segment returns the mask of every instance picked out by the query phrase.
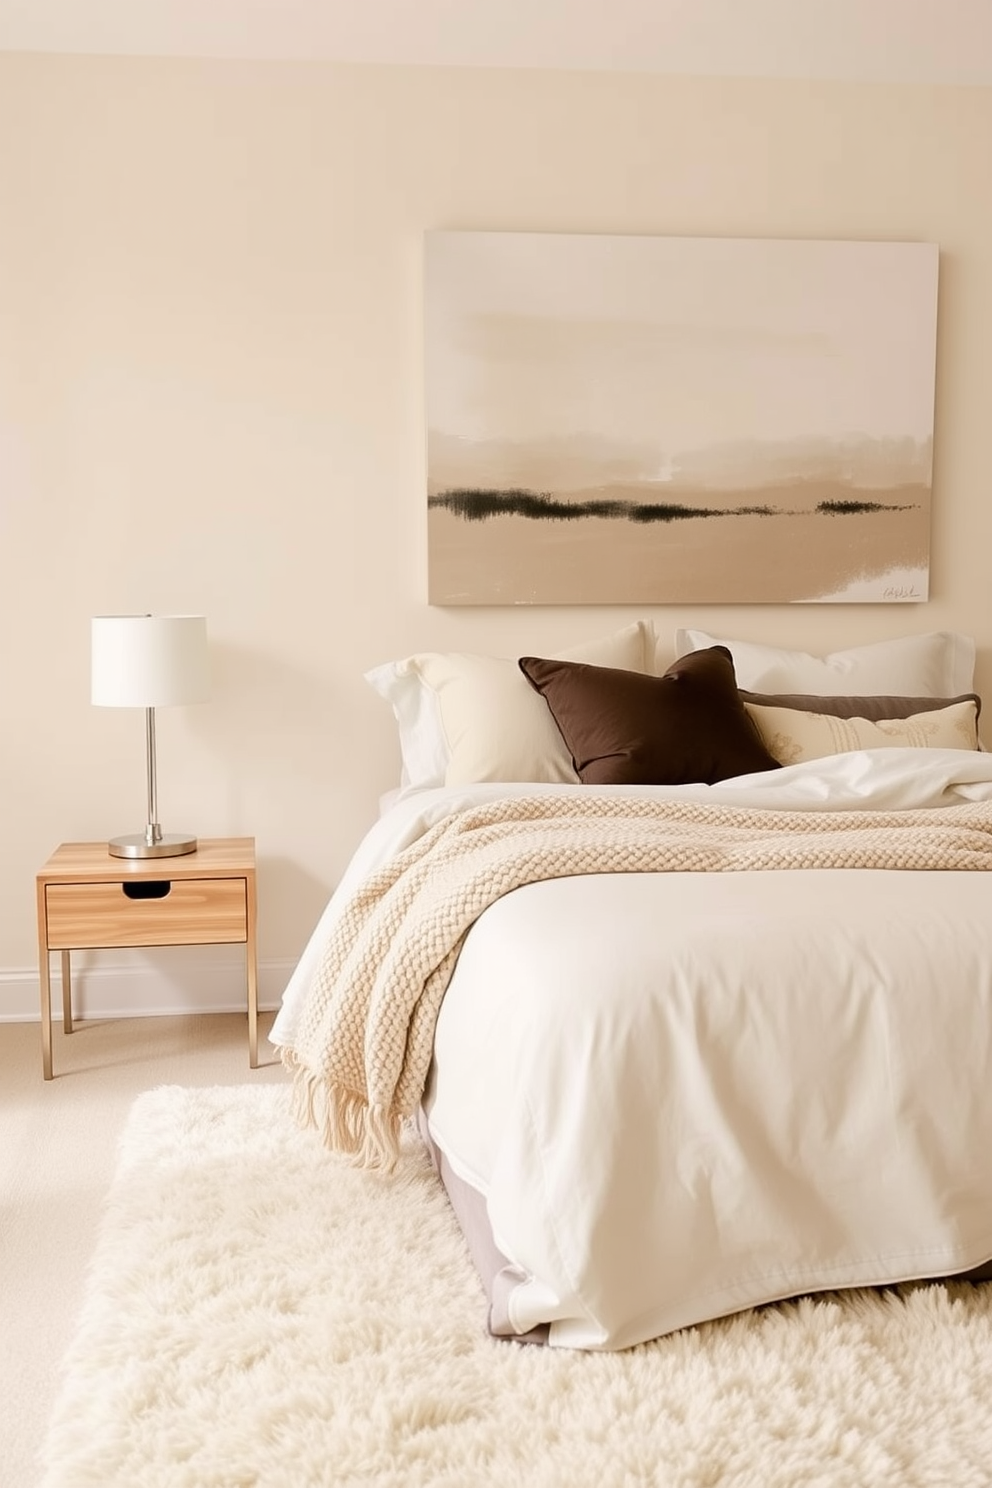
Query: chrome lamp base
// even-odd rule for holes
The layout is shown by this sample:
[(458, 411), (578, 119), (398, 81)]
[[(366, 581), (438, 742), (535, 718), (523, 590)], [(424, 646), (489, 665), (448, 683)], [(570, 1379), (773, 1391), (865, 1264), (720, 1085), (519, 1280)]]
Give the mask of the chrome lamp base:
[(183, 834), (159, 834), (150, 841), (148, 833), (136, 833), (111, 839), (108, 845), (110, 855), (122, 858), (140, 859), (178, 856), (194, 852), (197, 848), (197, 837)]
[(148, 807), (146, 827), (143, 832), (110, 839), (108, 846), (110, 856), (132, 859), (148, 859), (172, 857), (192, 853), (197, 849), (197, 837), (187, 834), (164, 834), (158, 821), (157, 800), (155, 723), (155, 708), (150, 706), (146, 708), (146, 760)]

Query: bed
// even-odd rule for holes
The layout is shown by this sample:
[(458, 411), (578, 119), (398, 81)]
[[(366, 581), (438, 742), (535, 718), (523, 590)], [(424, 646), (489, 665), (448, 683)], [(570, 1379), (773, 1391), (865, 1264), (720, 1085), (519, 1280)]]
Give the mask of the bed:
[(330, 1146), (375, 1169), (402, 1165), (404, 1136), (415, 1127), (431, 1148), (487, 1291), (489, 1330), (501, 1336), (585, 1349), (620, 1349), (708, 1319), (797, 1294), (981, 1271), (992, 1250), (992, 761), (980, 744), (973, 646), (945, 632), (817, 658), (680, 631), (674, 664), (662, 664), (652, 626), (640, 622), (583, 652), (508, 660), (429, 653), (369, 674), (397, 715), (404, 780), (354, 855), (289, 983), (271, 1036), (296, 1078), (300, 1111)]

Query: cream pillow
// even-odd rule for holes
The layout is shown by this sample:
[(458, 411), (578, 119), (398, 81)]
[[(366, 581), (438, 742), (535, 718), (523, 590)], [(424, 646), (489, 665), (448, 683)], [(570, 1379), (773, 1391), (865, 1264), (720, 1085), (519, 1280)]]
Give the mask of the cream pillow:
[(978, 707), (976, 701), (969, 700), (905, 717), (872, 722), (861, 717), (840, 717), (785, 708), (761, 706), (745, 703), (746, 710), (755, 724), (767, 751), (784, 766), (849, 751), (890, 747), (974, 749), (980, 748), (977, 729)]
[(973, 691), (975, 644), (971, 637), (951, 632), (937, 632), (899, 638), (819, 656), (800, 651), (714, 637), (701, 630), (678, 629), (675, 638), (676, 656), (715, 645), (725, 645), (732, 653), (739, 688), (753, 691), (786, 693), (843, 694), (898, 694), (941, 697)]
[[(364, 675), (372, 687), (392, 705), (399, 730), (405, 789), (488, 781), (579, 782), (567, 749), (544, 699), (529, 686), (515, 659), (460, 652), (424, 652), (375, 668)], [(652, 672), (657, 637), (651, 621), (638, 621), (604, 638), (551, 654), (551, 658), (648, 673)]]

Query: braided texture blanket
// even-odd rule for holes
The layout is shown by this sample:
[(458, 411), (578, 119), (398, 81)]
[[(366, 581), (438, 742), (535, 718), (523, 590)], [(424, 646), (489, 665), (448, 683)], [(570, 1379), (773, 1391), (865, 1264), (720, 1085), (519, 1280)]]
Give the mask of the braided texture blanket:
[(775, 811), (721, 805), (611, 797), (576, 791), (575, 796), (524, 796), (497, 800), (447, 817), (365, 880), (336, 918), (305, 1002), (293, 1047), (282, 1058), (294, 1074), (298, 1119), (319, 1129), (326, 1144), (366, 1167), (390, 1169), (397, 1159), (403, 1123), (414, 1116), (428, 1076), (437, 1013), (466, 932), (489, 904), (522, 885), (552, 878), (601, 873), (722, 872), (810, 868), (987, 871), (992, 869), (992, 803), (970, 803), (928, 810), (831, 812)]

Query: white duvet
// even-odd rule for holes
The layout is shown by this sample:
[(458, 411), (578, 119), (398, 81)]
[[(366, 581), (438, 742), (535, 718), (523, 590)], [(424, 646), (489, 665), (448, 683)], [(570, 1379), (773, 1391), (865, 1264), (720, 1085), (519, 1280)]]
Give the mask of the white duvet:
[[(515, 890), (481, 914), (466, 938), (437, 1023), (433, 1072), (424, 1102), (431, 1134), (457, 1174), (483, 1195), (496, 1244), (508, 1262), (505, 1306), (515, 1332), (549, 1323), (551, 1344), (618, 1349), (714, 1316), (796, 1293), (962, 1271), (992, 1258), (992, 874), (850, 870), (595, 875), (550, 880)], [(841, 755), (706, 787), (614, 787), (612, 792), (806, 810), (926, 808), (992, 798), (992, 756), (970, 751), (889, 749)], [(291, 1047), (298, 1014), (333, 919), (364, 876), (448, 813), (503, 795), (555, 791), (549, 786), (488, 785), (407, 794), (390, 807), (361, 844), (288, 985), (271, 1039)]]

